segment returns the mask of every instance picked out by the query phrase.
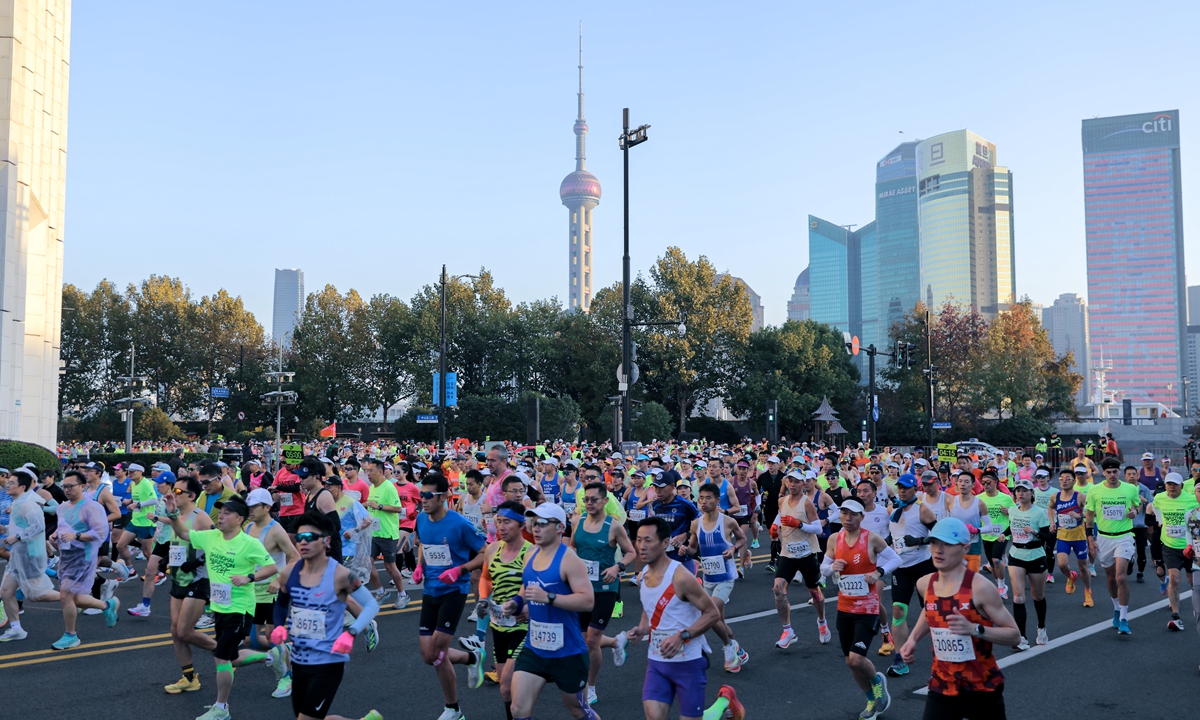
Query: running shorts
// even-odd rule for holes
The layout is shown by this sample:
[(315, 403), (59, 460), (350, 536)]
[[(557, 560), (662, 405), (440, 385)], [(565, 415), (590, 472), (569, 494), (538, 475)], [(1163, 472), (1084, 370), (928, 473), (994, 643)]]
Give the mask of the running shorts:
[(1184, 550), (1174, 548), (1164, 545), (1162, 549), (1164, 564), (1168, 571), (1172, 569), (1180, 570), (1184, 570), (1190, 567), (1190, 564), (1184, 556)]
[(606, 629), (612, 617), (616, 602), (618, 602), (620, 597), (619, 592), (599, 592), (594, 594), (594, 605), (591, 611), (578, 613), (581, 630), (585, 632), (589, 626), (602, 630)]
[(1006, 716), (1003, 694), (1003, 686), (995, 691), (969, 691), (950, 696), (934, 692), (928, 692), (923, 720), (1004, 720)]
[[(158, 557), (163, 560), (169, 560), (169, 553), (170, 543), (156, 543), (151, 552), (152, 555)], [(160, 571), (163, 571), (164, 567), (160, 564)]]
[(1089, 553), (1087, 539), (1070, 541), (1059, 539), (1056, 541), (1055, 552), (1058, 554), (1064, 554), (1068, 556), (1068, 561), (1072, 554), (1079, 559), (1085, 562), (1089, 561)]
[(149, 540), (153, 538), (156, 526), (152, 525), (147, 526), (137, 525), (131, 523), (124, 527), (124, 530), (131, 533), (140, 541)]
[(990, 560), (1004, 562), (1006, 559), (1007, 543), (1007, 536), (1001, 536), (1000, 539), (993, 541), (983, 540), (983, 554)]
[(777, 559), (775, 577), (791, 583), (798, 573), (802, 575), (805, 586), (811, 590), (818, 587), (820, 578), (820, 567), (817, 561), (817, 554), (813, 553), (802, 558), (792, 558), (780, 555)]
[(732, 591), (735, 581), (733, 580), (718, 582), (703, 582), (702, 585), (705, 592), (711, 597), (721, 599), (723, 603), (729, 604)]
[(514, 657), (517, 651), (527, 634), (525, 630), (502, 631), (492, 627), (491, 631), (493, 640), (494, 660), (497, 664), (506, 662)]
[(178, 599), (195, 599), (207, 602), (209, 598), (209, 581), (206, 577), (193, 581), (190, 585), (182, 586), (173, 581), (170, 593), (171, 597)]
[(274, 602), (267, 602), (265, 603), (256, 603), (253, 618), (255, 624), (260, 625), (274, 625)]
[(649, 660), (643, 688), (643, 701), (649, 700), (663, 703), (669, 706), (678, 698), (680, 715), (684, 717), (701, 717), (704, 713), (706, 681), (707, 658), (703, 656), (692, 660), (680, 662), (668, 662)]
[(565, 657), (543, 658), (522, 642), (515, 656), (514, 672), (523, 672), (535, 675), (555, 684), (564, 693), (574, 695), (586, 689), (589, 665), (589, 658), (586, 652)]
[(371, 559), (381, 555), (385, 564), (394, 564), (396, 561), (396, 555), (397, 539), (376, 537), (372, 537), (371, 544)]
[(1011, 567), (1016, 567), (1024, 569), (1027, 574), (1038, 574), (1047, 572), (1047, 564), (1044, 556), (1040, 556), (1034, 560), (1023, 560), (1015, 558), (1010, 558), (1008, 562)]
[(1097, 560), (1101, 566), (1105, 568), (1112, 567), (1115, 563), (1115, 559), (1119, 557), (1131, 562), (1136, 554), (1136, 550), (1133, 533), (1115, 537), (1103, 535), (1099, 535), (1096, 539), (1097, 547)]
[(892, 602), (908, 605), (916, 586), (917, 580), (926, 575), (932, 574), (935, 570), (931, 559), (926, 559), (912, 566), (896, 568), (892, 576)]
[(432, 596), (427, 594), (422, 598), (419, 630), (419, 634), (423, 636), (431, 636), (435, 630), (452, 635), (456, 632), (457, 626), (465, 607), (466, 595), (455, 590), (441, 595)]
[(879, 614), (875, 613), (870, 615), (838, 611), (836, 622), (839, 639), (844, 656), (854, 653), (865, 657), (868, 653), (870, 645), (879, 628)]
[(243, 613), (224, 613), (214, 611), (216, 648), (212, 651), (214, 658), (231, 662), (237, 659), (239, 647), (242, 640), (248, 636), (254, 619), (251, 615)]
[(293, 711), (297, 716), (302, 715), (321, 719), (325, 718), (330, 709), (335, 695), (343, 678), (345, 662), (339, 662), (311, 665), (292, 662), (292, 688), (291, 699)]

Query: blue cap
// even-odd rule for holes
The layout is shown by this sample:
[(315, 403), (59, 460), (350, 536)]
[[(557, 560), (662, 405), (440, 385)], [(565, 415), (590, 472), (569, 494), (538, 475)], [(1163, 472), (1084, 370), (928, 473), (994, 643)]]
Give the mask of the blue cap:
[(155, 479), (155, 483), (175, 483), (177, 479), (174, 473), (168, 470), (160, 473)]
[(636, 460), (640, 461), (645, 460), (649, 461), (648, 460), (650, 459), (648, 455), (644, 454), (639, 454), (636, 456)]
[(948, 517), (938, 521), (930, 532), (930, 537), (952, 545), (965, 545), (971, 543), (971, 535), (965, 523), (956, 518)]
[(897, 480), (897, 485), (907, 488), (912, 488), (917, 486), (918, 480), (915, 475), (908, 473), (903, 473)]

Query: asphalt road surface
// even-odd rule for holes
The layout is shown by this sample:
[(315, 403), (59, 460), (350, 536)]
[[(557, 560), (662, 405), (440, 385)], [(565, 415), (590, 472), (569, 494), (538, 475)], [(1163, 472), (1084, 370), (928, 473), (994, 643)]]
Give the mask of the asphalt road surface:
[[(1041, 718), (1060, 706), (1086, 717), (1175, 718), (1200, 695), (1200, 643), (1186, 598), (1182, 601), (1185, 632), (1167, 631), (1168, 609), (1151, 572), (1145, 584), (1131, 583), (1131, 636), (1118, 636), (1111, 626), (1111, 603), (1101, 582), (1093, 579), (1096, 607), (1082, 608), (1082, 590), (1067, 596), (1062, 577), (1047, 590), (1050, 645), (1021, 653), (999, 648), (1009, 717)], [(140, 600), (140, 583), (132, 582), (118, 589), (123, 614), (116, 628), (106, 628), (100, 615), (79, 618), (80, 647), (61, 653), (48, 647), (63, 633), (59, 606), (28, 603), (22, 621), (29, 639), (0, 646), (0, 719), (37, 717), (80, 718), (97, 716), (183, 720), (198, 717), (216, 696), (211, 655), (197, 650), (194, 660), (204, 687), (197, 692), (168, 696), (161, 687), (181, 676), (169, 639), (169, 597), (166, 585), (158, 588), (149, 618), (135, 618), (124, 612)], [(773, 647), (780, 631), (764, 556), (759, 554), (746, 579), (738, 582), (726, 613), (751, 660), (739, 674), (724, 673), (719, 648), (708, 674), (707, 699), (712, 703), (721, 684), (733, 684), (752, 719), (789, 720), (855, 718), (866, 700), (852, 681), (836, 642), (818, 645), (814, 609), (805, 605), (809, 596), (801, 584), (791, 585), (792, 617), (800, 641), (785, 651)], [(374, 707), (387, 718), (437, 718), (444, 703), (432, 670), (421, 662), (416, 646), (420, 591), (415, 589), (411, 606), (398, 612), (386, 604), (379, 617), (381, 644), (369, 655), (359, 640), (331, 711), (358, 718)], [(631, 646), (626, 666), (615, 668), (606, 649), (595, 711), (605, 718), (642, 718), (641, 692), (646, 664), (645, 644)], [(275, 678), (266, 666), (239, 669), (229, 705), (233, 718), (292, 718), (290, 700), (271, 698)], [(918, 693), (928, 680), (930, 652), (926, 644), (908, 677), (889, 679), (893, 703), (885, 718), (921, 718), (925, 698)], [(505, 718), (497, 685), (470, 691), (460, 668), (460, 704), (470, 720)], [(641, 612), (636, 588), (624, 585), (625, 617), (612, 622), (613, 633), (634, 625)], [(534, 711), (538, 718), (569, 718), (553, 686), (548, 686)], [(878, 638), (870, 650), (881, 672), (891, 659), (877, 657)], [(1036, 617), (1029, 602), (1030, 641), (1036, 630)], [(471, 631), (464, 617), (459, 631)]]

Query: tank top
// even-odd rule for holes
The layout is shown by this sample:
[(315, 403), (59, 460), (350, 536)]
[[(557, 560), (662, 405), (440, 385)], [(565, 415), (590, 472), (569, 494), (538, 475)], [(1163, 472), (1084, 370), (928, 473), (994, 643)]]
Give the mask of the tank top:
[(723, 553), (733, 546), (726, 535), (724, 515), (718, 515), (716, 526), (710, 530), (706, 529), (703, 515), (699, 519), (699, 533), (697, 538), (700, 554), (699, 566), (705, 582), (716, 583), (731, 581), (735, 580), (737, 576), (736, 566), (733, 558), (724, 558)]
[(483, 514), (483, 507), (485, 503), (485, 499), (482, 493), (477, 501), (472, 502), (469, 494), (463, 495), (462, 502), (462, 514), (470, 523), (475, 529), (478, 534), (487, 537), (488, 530), (485, 524)]
[(619, 579), (611, 583), (605, 583), (600, 579), (604, 571), (615, 564), (615, 554), (613, 546), (609, 542), (612, 520), (611, 516), (606, 516), (599, 530), (591, 533), (585, 529), (586, 517), (580, 520), (575, 528), (573, 538), (575, 550), (587, 569), (588, 577), (595, 593), (606, 592), (617, 592)]
[(949, 513), (945, 505), (945, 499), (947, 496), (944, 492), (940, 492), (936, 501), (929, 501), (927, 495), (923, 494), (921, 503), (927, 507), (932, 511), (936, 521), (947, 517)]
[[(816, 536), (797, 527), (785, 526), (781, 521), (779, 528), (780, 555), (790, 558), (803, 558), (819, 550), (819, 544)], [(805, 502), (798, 502), (792, 505), (792, 499), (789, 495), (780, 501), (779, 508), (780, 519), (785, 516), (797, 518), (802, 524), (809, 522), (805, 513)]]
[(580, 484), (576, 482), (575, 488), (568, 492), (564, 483), (561, 490), (561, 504), (568, 515), (573, 514), (577, 506), (577, 494), (580, 488)]
[(889, 528), (892, 539), (892, 547), (899, 555), (901, 559), (901, 567), (910, 567), (931, 558), (931, 552), (928, 545), (920, 545), (910, 548), (903, 539), (907, 536), (923, 538), (929, 535), (929, 529), (920, 520), (920, 514), (921, 504), (915, 503), (903, 510), (899, 522), (889, 521)]
[(889, 522), (889, 514), (886, 507), (876, 504), (873, 509), (865, 513), (861, 523), (862, 529), (871, 531), (879, 535), (886, 540), (890, 537)]
[[(82, 492), (84, 499), (91, 500), (101, 504), (106, 518), (109, 512), (107, 508), (103, 506), (99, 499), (105, 486), (102, 482), (96, 490), (83, 489)], [(107, 534), (104, 541), (111, 541), (111, 523), (106, 522)]]
[(561, 488), (557, 471), (551, 479), (543, 479), (540, 483), (542, 493), (548, 502), (558, 502)]
[(1146, 474), (1144, 467), (1139, 469), (1139, 483), (1147, 487), (1153, 492), (1157, 490), (1158, 484), (1162, 480), (1162, 476), (1158, 467), (1156, 466), (1153, 474)]
[[(840, 520), (840, 512), (836, 505), (831, 505), (823, 510), (820, 506), (820, 502), (821, 490), (814, 488), (811, 495), (805, 494), (817, 509), (818, 520), (826, 520), (829, 522), (823, 525), (822, 532), (819, 538), (827, 538), (831, 531), (830, 527), (836, 520)], [(781, 498), (780, 505), (782, 506), (783, 502)]]
[(733, 483), (733, 488), (740, 506), (739, 510), (733, 514), (737, 517), (747, 517), (754, 511), (755, 503), (755, 499), (749, 479), (744, 486)]
[(302, 562), (296, 563), (287, 581), (287, 591), (290, 598), (289, 636), (292, 641), (292, 662), (302, 665), (315, 665), (348, 661), (350, 655), (332, 652), (333, 644), (343, 631), (343, 623), (346, 604), (338, 599), (335, 584), (337, 563), (327, 559), (327, 567), (316, 587), (305, 587), (300, 581)]
[(845, 566), (839, 575), (838, 592), (838, 612), (872, 615), (878, 614), (880, 607), (878, 584), (867, 585), (864, 575), (877, 571), (877, 565), (870, 559), (869, 546), (869, 532), (860, 528), (859, 536), (853, 547), (845, 544), (845, 530), (837, 533), (834, 560), (845, 560)]
[[(1073, 492), (1070, 500), (1064, 500), (1059, 492), (1052, 497), (1052, 504), (1056, 514), (1057, 538), (1066, 541), (1073, 541), (1086, 540), (1086, 530), (1083, 524), (1083, 507), (1080, 501), (1082, 495), (1078, 492)], [(1071, 513), (1079, 513), (1078, 517)]]
[[(275, 599), (277, 594), (267, 591), (274, 577), (255, 581), (255, 596), (257, 604), (272, 603)], [(253, 532), (256, 524), (252, 521), (245, 527), (245, 532), (265, 546), (263, 539), (277, 521), (272, 518), (261, 530), (257, 535)], [(286, 563), (286, 554), (278, 550), (274, 552), (268, 551), (278, 571), (282, 571)], [(258, 566), (255, 571), (262, 568)]]
[(647, 490), (638, 487), (634, 487), (627, 493), (626, 502), (626, 507), (628, 520), (636, 523), (646, 518), (646, 507), (636, 508), (636, 506), (642, 498), (639, 492), (640, 490), (643, 495)]
[[(978, 496), (973, 496), (970, 506), (962, 507), (959, 496), (948, 496), (950, 501), (949, 516), (958, 519), (966, 524), (978, 528), (982, 527)], [(974, 535), (967, 554), (982, 554), (982, 542), (981, 537)]]
[(493, 629), (501, 632), (524, 631), (528, 628), (527, 623), (518, 623), (515, 618), (503, 616), (501, 609), (503, 605), (517, 595), (522, 586), (522, 577), (527, 555), (532, 543), (522, 540), (521, 548), (515, 559), (506, 563), (501, 559), (506, 544), (502, 540), (488, 567), (488, 572), (492, 582), (492, 589), (489, 601), (490, 624)]
[(954, 635), (948, 627), (947, 619), (955, 609), (971, 622), (989, 627), (994, 625), (974, 607), (971, 588), (975, 573), (967, 568), (960, 586), (953, 596), (940, 597), (935, 594), (935, 584), (940, 574), (936, 571), (930, 578), (925, 597), (925, 616), (931, 633), (935, 658), (932, 664), (932, 674), (928, 687), (929, 691), (953, 697), (963, 692), (983, 692), (1000, 690), (1003, 686), (1003, 676), (992, 654), (992, 644), (976, 636)]
[(123, 481), (113, 478), (111, 491), (113, 495), (117, 500), (122, 517), (129, 515), (131, 513), (131, 509), (123, 504), (122, 500), (133, 498), (131, 490), (132, 480), (128, 477)]
[[(587, 653), (587, 647), (579, 626), (578, 613), (567, 611), (549, 604), (528, 602), (529, 627), (525, 646), (541, 658), (567, 657)], [(561, 544), (546, 570), (537, 571), (533, 562), (540, 552), (539, 547), (528, 557), (523, 570), (522, 581), (525, 586), (538, 585), (548, 593), (565, 596), (573, 593), (570, 587), (561, 577), (561, 561), (567, 550), (566, 544)]]
[[(196, 570), (190, 573), (183, 572), (178, 568), (185, 562), (194, 560), (203, 561), (204, 552), (196, 549), (191, 546), (190, 542), (183, 540), (176, 534), (170, 541), (168, 560), (168, 571), (177, 585), (186, 586), (200, 579), (205, 579), (209, 576), (206, 564), (202, 562)], [(195, 518), (202, 512), (199, 508), (194, 508), (192, 512), (184, 521), (185, 526), (192, 531)]]
[(709, 648), (703, 635), (691, 638), (674, 657), (666, 658), (661, 655), (659, 648), (663, 640), (691, 626), (702, 614), (696, 607), (676, 597), (673, 581), (676, 570), (680, 565), (679, 561), (671, 560), (658, 586), (649, 586), (646, 572), (642, 573), (639, 590), (642, 607), (649, 617), (650, 632), (648, 656), (650, 660), (658, 662), (684, 662), (700, 658)]
[[(337, 512), (335, 503), (335, 509), (327, 513), (322, 513), (318, 508), (318, 500), (322, 493), (330, 493), (327, 489), (321, 488), (310, 497), (303, 493), (301, 497), (305, 497), (303, 508), (304, 512), (309, 512), (319, 515), (324, 515), (329, 521), (332, 528), (340, 528), (341, 521), (340, 516)], [(342, 550), (342, 536), (340, 532), (335, 532), (330, 538), (330, 547), (329, 552), (330, 556), (336, 559), (343, 557)]]

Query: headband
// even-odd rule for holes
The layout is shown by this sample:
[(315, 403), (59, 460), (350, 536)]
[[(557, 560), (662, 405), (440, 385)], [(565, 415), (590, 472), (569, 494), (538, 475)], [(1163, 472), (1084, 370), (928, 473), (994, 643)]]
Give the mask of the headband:
[(499, 517), (503, 517), (520, 523), (525, 523), (525, 516), (507, 508), (502, 508), (497, 511), (496, 515)]

